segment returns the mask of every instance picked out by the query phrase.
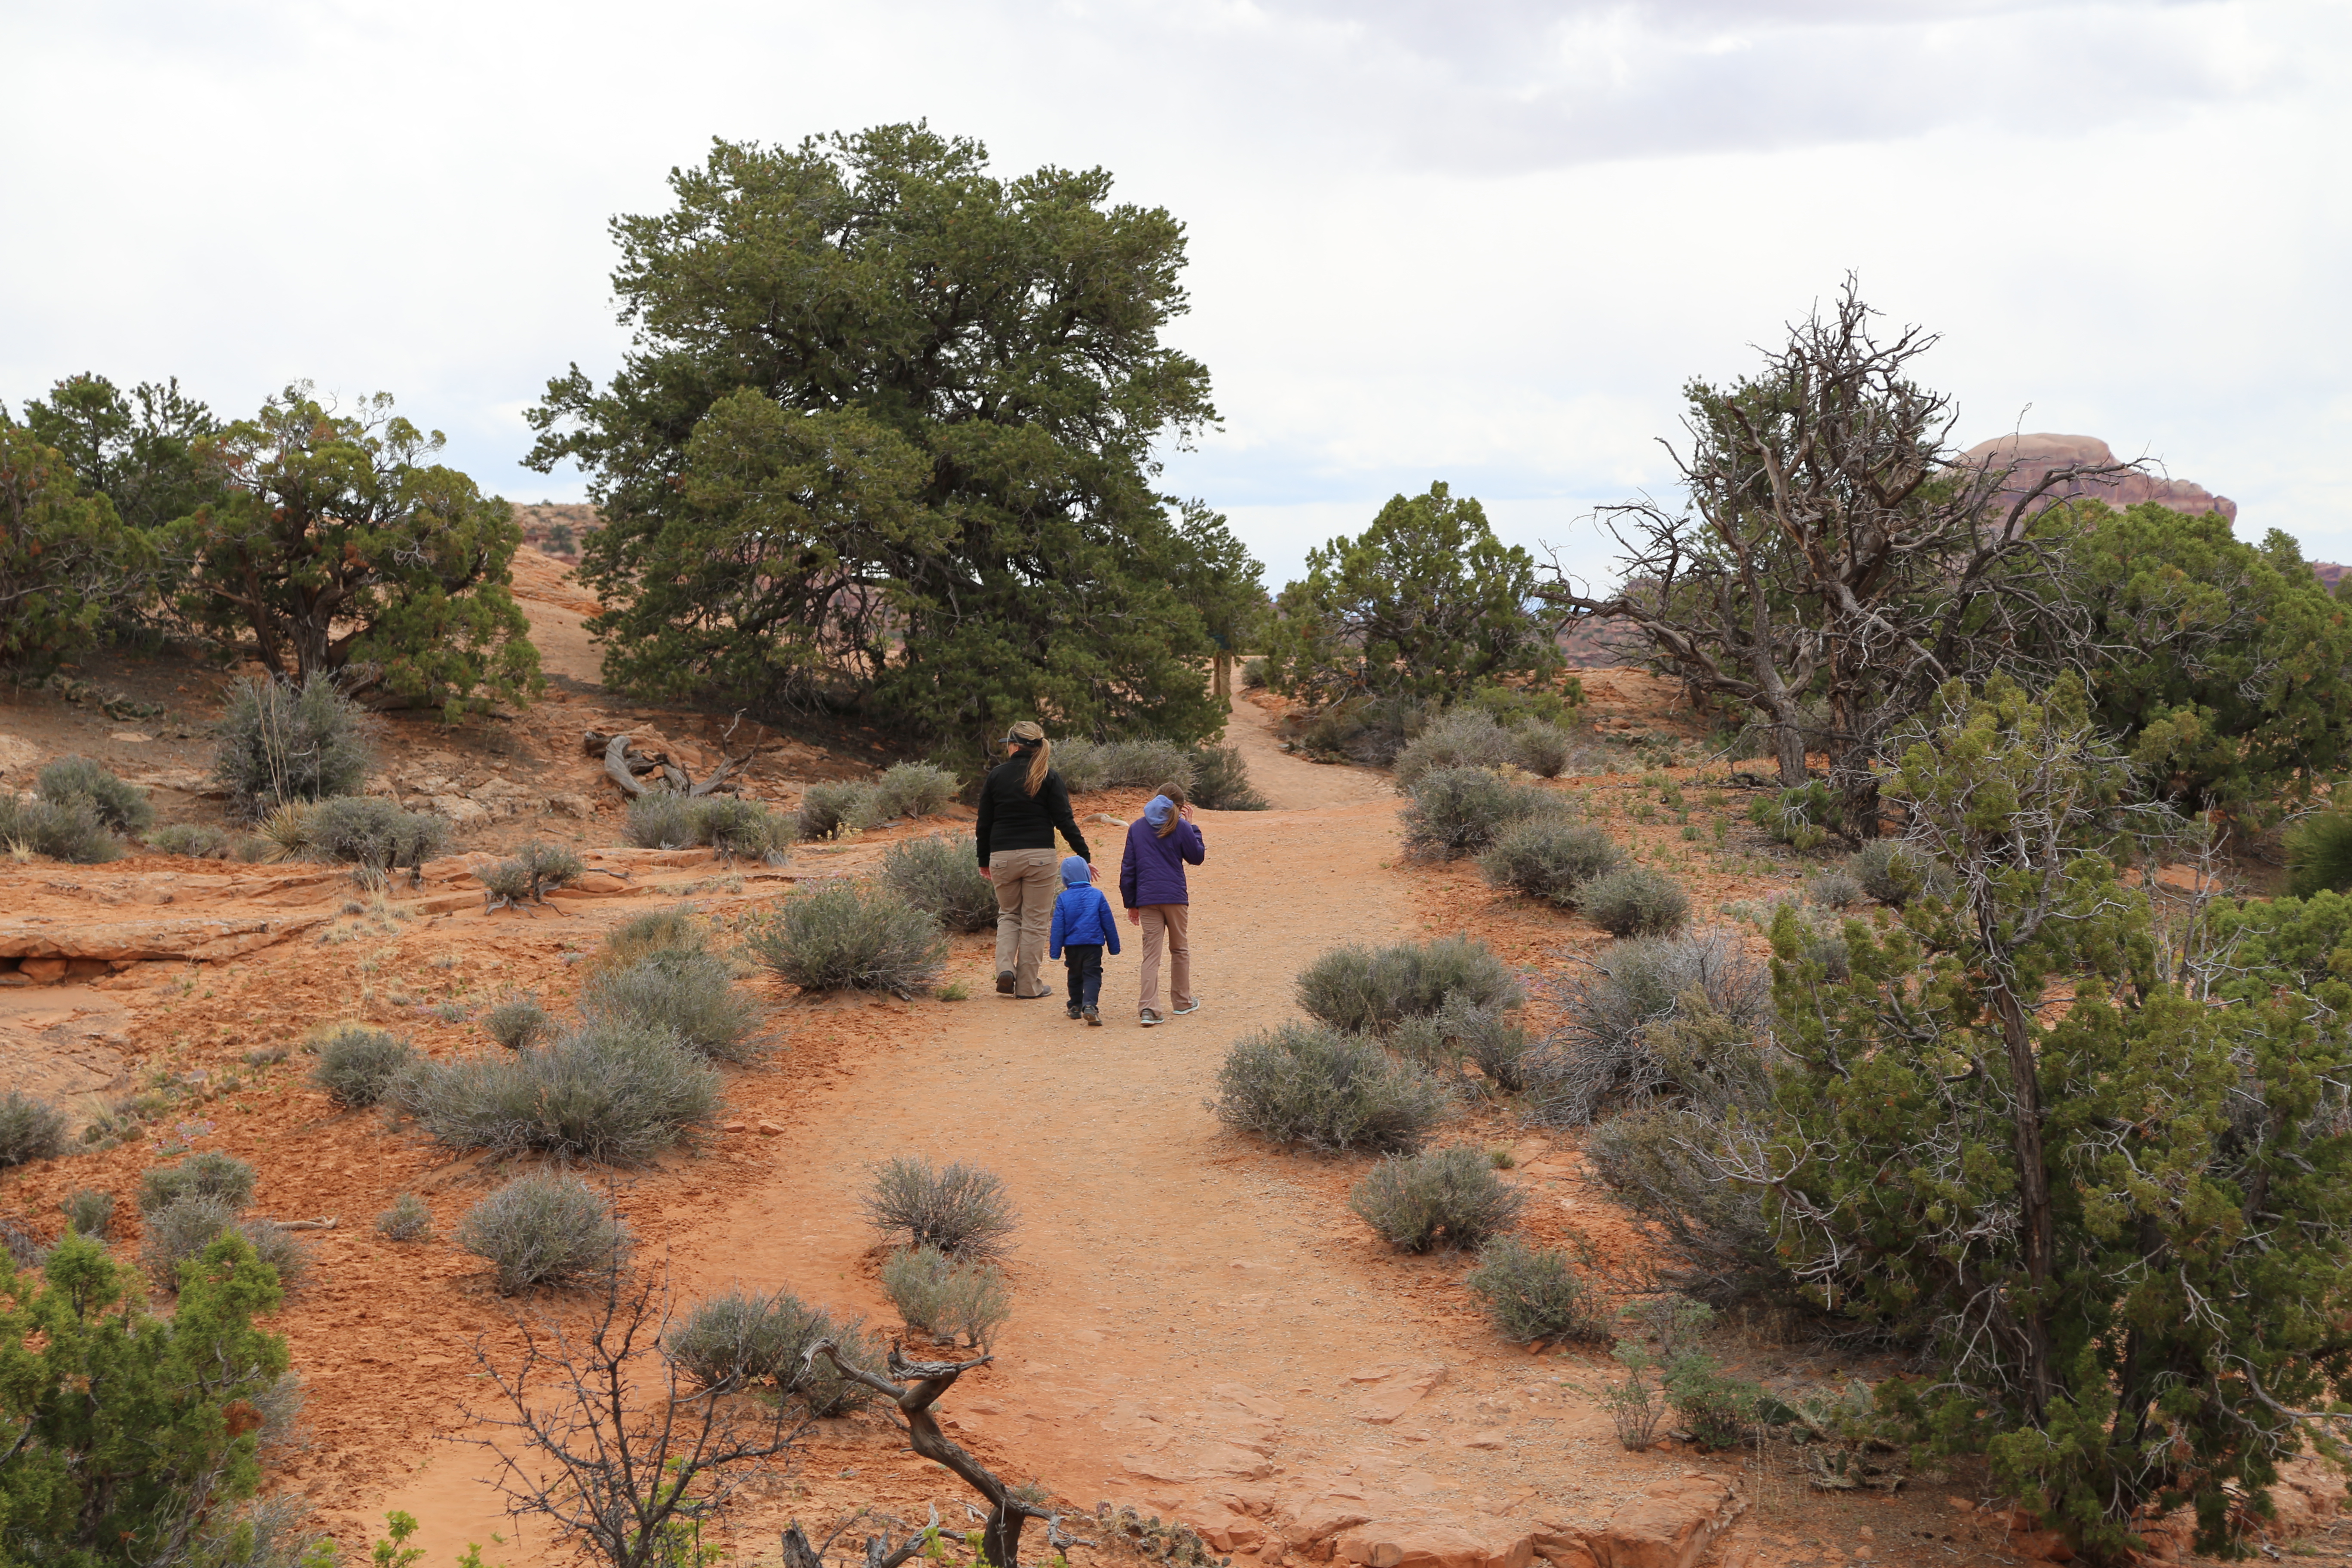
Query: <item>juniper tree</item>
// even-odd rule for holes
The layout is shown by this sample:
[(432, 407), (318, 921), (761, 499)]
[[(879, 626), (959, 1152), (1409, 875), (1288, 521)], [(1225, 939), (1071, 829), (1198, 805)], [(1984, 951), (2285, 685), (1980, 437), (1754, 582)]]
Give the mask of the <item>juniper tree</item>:
[(1922, 1441), (1990, 1456), (1997, 1476), (2095, 1559), (2121, 1557), (2144, 1505), (2192, 1501), (2205, 1548), (2222, 1544), (2236, 1488), (2261, 1503), (2282, 1459), (2336, 1424), (2352, 1364), (2352, 985), (2334, 973), (2242, 990), (2224, 1007), (2195, 962), (2159, 969), (2146, 893), (2125, 885), (2114, 856), (2158, 808), (2131, 806), (2128, 767), (2096, 738), (2083, 687), (2069, 677), (2039, 705), (2002, 678), (1977, 695), (1948, 684), (1887, 787), (1914, 815), (1914, 844), (1951, 870), (1955, 890), (1916, 900), (1890, 931), (1847, 922), (1849, 979), (1832, 982), (1785, 909), (1774, 926), (1777, 1043), (1788, 1053), (1772, 1130), (1744, 1174), (1765, 1184), (1785, 1260), (1822, 1303), (1926, 1342), (1937, 1370), (1885, 1394)]

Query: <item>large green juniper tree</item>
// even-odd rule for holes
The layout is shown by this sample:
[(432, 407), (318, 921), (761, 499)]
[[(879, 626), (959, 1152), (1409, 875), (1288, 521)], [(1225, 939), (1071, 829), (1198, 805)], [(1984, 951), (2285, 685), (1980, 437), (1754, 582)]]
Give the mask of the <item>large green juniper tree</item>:
[(614, 220), (622, 317), (637, 333), (618, 375), (600, 389), (577, 369), (553, 382), (536, 414), (535, 467), (572, 460), (587, 471), (604, 524), (584, 542), (582, 573), (613, 608), (590, 625), (604, 640), (607, 679), (646, 695), (721, 697), (772, 710), (826, 703), (859, 707), (931, 738), (990, 734), (1017, 716), (1093, 729), (1140, 726), (1188, 739), (1218, 726), (1200, 661), (1211, 651), (1207, 623), (1255, 592), (1255, 568), (1213, 515), (1182, 513), (1151, 489), (1155, 442), (1184, 438), (1215, 420), (1205, 368), (1160, 339), (1184, 307), (1182, 227), (1165, 210), (1110, 203), (1110, 175), (1046, 167), (1011, 180), (989, 173), (980, 143), (900, 124), (776, 148), (718, 142), (703, 166), (673, 171), (670, 211)]
[(1955, 873), (1953, 896), (1916, 899), (1892, 931), (1847, 923), (1851, 978), (1832, 982), (1786, 910), (1773, 931), (1780, 1041), (1794, 1065), (1780, 1078), (1775, 1127), (1746, 1174), (1766, 1183), (1785, 1261), (1821, 1301), (1927, 1343), (1938, 1370), (1888, 1394), (1924, 1441), (1990, 1456), (1998, 1476), (2096, 1559), (2128, 1551), (2146, 1508), (2192, 1501), (2206, 1547), (2223, 1544), (2236, 1488), (2261, 1502), (2282, 1458), (2334, 1427), (2352, 1367), (2351, 987), (2338, 973), (2280, 970), (2252, 984), (2200, 939), (2158, 944), (2146, 894), (2126, 885), (2112, 856), (2162, 808), (2131, 807), (2127, 766), (2103, 749), (2080, 683), (2063, 678), (2042, 705), (1998, 677), (1979, 695), (1948, 685), (1887, 788), (1913, 812), (1915, 842)]

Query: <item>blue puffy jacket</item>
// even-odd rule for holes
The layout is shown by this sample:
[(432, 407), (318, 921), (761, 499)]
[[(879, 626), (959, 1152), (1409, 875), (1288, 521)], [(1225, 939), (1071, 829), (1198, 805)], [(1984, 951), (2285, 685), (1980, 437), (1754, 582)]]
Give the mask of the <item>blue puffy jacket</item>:
[(1059, 959), (1066, 945), (1102, 944), (1114, 955), (1119, 952), (1119, 939), (1115, 917), (1108, 900), (1098, 889), (1088, 885), (1066, 888), (1055, 901), (1049, 934), (1049, 959)]

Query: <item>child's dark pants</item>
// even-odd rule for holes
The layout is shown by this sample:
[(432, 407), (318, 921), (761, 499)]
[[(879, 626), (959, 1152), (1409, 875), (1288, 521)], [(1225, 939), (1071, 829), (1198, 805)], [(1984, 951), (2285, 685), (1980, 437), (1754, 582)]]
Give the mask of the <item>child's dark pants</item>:
[(1104, 945), (1099, 943), (1065, 944), (1064, 956), (1067, 976), (1068, 1005), (1073, 1008), (1088, 1009), (1097, 1008), (1103, 973)]

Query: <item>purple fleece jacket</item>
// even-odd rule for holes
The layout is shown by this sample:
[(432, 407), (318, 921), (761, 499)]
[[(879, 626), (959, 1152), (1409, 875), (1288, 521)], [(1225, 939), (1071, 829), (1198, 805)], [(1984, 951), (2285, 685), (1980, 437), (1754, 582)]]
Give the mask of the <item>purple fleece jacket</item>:
[(1204, 863), (1205, 847), (1202, 834), (1192, 823), (1181, 820), (1167, 837), (1160, 837), (1151, 824), (1139, 818), (1129, 826), (1123, 853), (1119, 880), (1123, 907), (1129, 909), (1165, 904), (1190, 904), (1183, 863), (1198, 865)]

